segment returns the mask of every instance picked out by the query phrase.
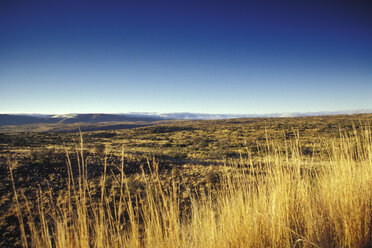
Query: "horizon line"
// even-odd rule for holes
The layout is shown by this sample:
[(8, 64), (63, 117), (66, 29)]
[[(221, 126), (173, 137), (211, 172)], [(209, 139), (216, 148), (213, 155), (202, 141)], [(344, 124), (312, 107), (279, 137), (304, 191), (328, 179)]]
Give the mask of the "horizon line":
[(312, 115), (317, 114), (321, 114), (323, 115), (328, 114), (332, 115), (333, 114), (353, 114), (372, 113), (372, 108), (365, 108), (363, 109), (357, 109), (337, 110), (331, 111), (333, 110), (309, 111), (281, 112), (259, 113), (220, 113), (186, 112), (185, 111), (179, 112), (73, 112), (57, 113), (23, 112), (1, 112), (0, 114), (17, 115), (61, 115), (84, 114), (104, 114), (125, 115), (174, 115), (182, 114), (201, 115), (227, 116), (259, 116), (278, 115), (282, 115), (305, 114), (310, 114)]

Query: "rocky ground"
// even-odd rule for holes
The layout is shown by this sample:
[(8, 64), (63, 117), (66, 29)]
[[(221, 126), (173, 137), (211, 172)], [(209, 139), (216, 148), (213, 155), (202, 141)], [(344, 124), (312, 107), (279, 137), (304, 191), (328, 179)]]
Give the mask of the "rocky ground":
[[(25, 196), (34, 208), (35, 214), (37, 211), (37, 201), (40, 190), (45, 193), (51, 188), (55, 199), (59, 194), (67, 189), (68, 175), (68, 160), (66, 154), (62, 153), (56, 153), (49, 156), (47, 160), (37, 160), (30, 158), (29, 153), (15, 152), (0, 157), (0, 168), (1, 172), (0, 177), (0, 215), (0, 247), (21, 247), (19, 227), (19, 222), (17, 217), (15, 197), (9, 167), (12, 166), (12, 170), (15, 187), (21, 207), (25, 202), (24, 198)], [(169, 187), (175, 180), (184, 190), (186, 186), (192, 192), (205, 188), (210, 187), (218, 181), (221, 174), (227, 170), (221, 166), (186, 164), (179, 163), (175, 164), (169, 161), (144, 161), (138, 162), (124, 161), (124, 172), (129, 181), (129, 186), (134, 195), (144, 189), (143, 174), (148, 176), (158, 170), (159, 176), (162, 186)], [(96, 197), (100, 197), (100, 180), (104, 170), (105, 158), (103, 155), (91, 154), (84, 154), (87, 171), (87, 177), (92, 186), (92, 191)], [(106, 159), (107, 167), (107, 188), (113, 187), (114, 177), (120, 174), (121, 156), (108, 155)], [(69, 158), (71, 162), (71, 166), (76, 182), (79, 174), (78, 159), (76, 154), (69, 154)], [(185, 192), (181, 195), (184, 199), (182, 204), (187, 205), (187, 199), (190, 196)], [(157, 164), (157, 168), (152, 167), (155, 162)], [(81, 161), (80, 154), (79, 159)]]

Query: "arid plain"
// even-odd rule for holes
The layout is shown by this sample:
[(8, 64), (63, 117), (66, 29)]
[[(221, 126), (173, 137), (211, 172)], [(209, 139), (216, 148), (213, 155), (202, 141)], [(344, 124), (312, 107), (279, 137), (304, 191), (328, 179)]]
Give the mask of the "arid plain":
[(135, 128), (85, 132), (51, 132), (9, 131), (0, 133), (1, 165), (0, 198), (0, 246), (39, 247), (370, 247), (372, 243), (372, 146), (371, 126), (372, 114), (311, 117), (234, 119), (198, 121), (168, 121)]

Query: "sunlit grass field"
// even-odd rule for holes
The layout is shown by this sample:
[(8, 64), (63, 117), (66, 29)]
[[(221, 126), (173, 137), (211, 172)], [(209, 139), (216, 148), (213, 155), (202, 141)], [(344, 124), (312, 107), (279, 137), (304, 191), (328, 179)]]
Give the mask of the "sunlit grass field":
[[(196, 139), (201, 145), (180, 146), (166, 145), (161, 147), (162, 153), (142, 153), (141, 158), (134, 158), (133, 146), (127, 150), (123, 139), (121, 146), (110, 145), (107, 136), (105, 146), (93, 145), (89, 139), (90, 134), (82, 134), (76, 137), (75, 147), (63, 146), (66, 168), (64, 177), (65, 188), (57, 190), (53, 186), (40, 187), (32, 198), (21, 190), (16, 174), (16, 161), (9, 159), (10, 174), (14, 195), (15, 211), (18, 221), (20, 245), (26, 247), (372, 247), (372, 134), (368, 121), (355, 121), (327, 123), (326, 127), (336, 129), (321, 133), (316, 123), (303, 118), (295, 125), (288, 124), (293, 119), (289, 118), (266, 126), (261, 123), (256, 132), (247, 128), (248, 124), (221, 123), (225, 129), (221, 129), (213, 122), (191, 123), (192, 128), (201, 125), (209, 127), (201, 131), (195, 128), (186, 129), (183, 122), (181, 128), (170, 125), (171, 129), (159, 127), (160, 133), (152, 132), (146, 137), (156, 137), (164, 144), (162, 137), (170, 130), (170, 135), (165, 138), (181, 143), (182, 139), (176, 139), (176, 135), (191, 136), (185, 142)], [(101, 154), (100, 166), (102, 173), (96, 178), (90, 178), (89, 158), (95, 152)], [(186, 163), (165, 170), (162, 163), (170, 157), (172, 152), (177, 155), (172, 158)], [(201, 134), (210, 128), (221, 135), (200, 140)], [(130, 135), (143, 137), (150, 129), (132, 130)], [(138, 171), (134, 173), (127, 172), (127, 165), (138, 161)], [(189, 181), (190, 176), (182, 166), (196, 173), (200, 176)], [(248, 140), (241, 140), (238, 132), (256, 137)], [(110, 153), (116, 153), (119, 159), (113, 163), (109, 162)], [(216, 143), (226, 147), (214, 153)], [(203, 143), (207, 139), (217, 141)], [(207, 163), (197, 165), (203, 159)], [(175, 134), (175, 129), (183, 133)], [(311, 125), (316, 129), (305, 128)], [(143, 146), (142, 152), (149, 146)]]

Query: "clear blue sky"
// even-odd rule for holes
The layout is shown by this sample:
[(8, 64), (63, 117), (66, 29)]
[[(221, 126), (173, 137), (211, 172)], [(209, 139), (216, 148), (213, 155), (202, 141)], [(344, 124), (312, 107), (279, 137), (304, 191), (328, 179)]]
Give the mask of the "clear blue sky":
[(372, 108), (372, 4), (367, 1), (352, 0), (348, 1), (190, 1), (175, 0), (171, 1), (78, 1), (27, 1), (1, 0), (0, 5), (0, 113), (73, 113), (96, 112), (118, 113), (131, 112), (186, 112), (209, 113), (255, 113), (329, 111)]

